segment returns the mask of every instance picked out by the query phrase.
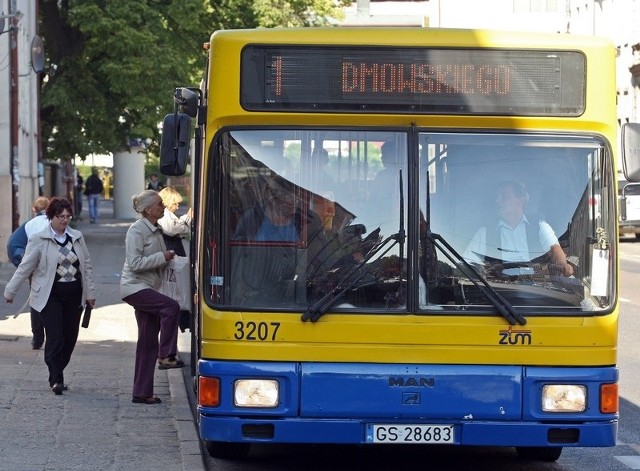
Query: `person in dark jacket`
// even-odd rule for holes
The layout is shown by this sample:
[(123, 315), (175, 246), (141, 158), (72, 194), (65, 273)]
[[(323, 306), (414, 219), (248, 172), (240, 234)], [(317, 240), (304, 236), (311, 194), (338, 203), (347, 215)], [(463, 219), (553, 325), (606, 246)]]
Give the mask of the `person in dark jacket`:
[[(45, 211), (49, 203), (49, 199), (42, 196), (35, 199), (32, 206), (33, 218), (25, 222), (17, 229), (13, 232), (8, 241), (7, 248), (9, 259), (15, 267), (18, 267), (24, 255), (29, 238), (34, 234), (39, 232), (49, 224)], [(45, 339), (45, 332), (40, 313), (31, 308), (32, 347), (35, 351), (41, 348)]]
[(104, 189), (103, 183), (99, 176), (99, 172), (97, 168), (92, 168), (92, 174), (87, 179), (85, 183), (85, 195), (87, 196), (89, 209), (90, 223), (94, 224), (98, 222), (98, 207), (100, 196)]
[(150, 179), (147, 188), (149, 190), (159, 191), (166, 187), (164, 185), (163, 183), (159, 178), (159, 177), (157, 173), (153, 173), (150, 175)]

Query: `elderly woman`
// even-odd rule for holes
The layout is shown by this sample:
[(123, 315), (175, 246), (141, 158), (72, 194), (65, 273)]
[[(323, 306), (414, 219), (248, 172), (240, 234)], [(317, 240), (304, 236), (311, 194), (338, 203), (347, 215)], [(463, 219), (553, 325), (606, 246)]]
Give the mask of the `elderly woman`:
[(153, 404), (160, 403), (161, 399), (153, 395), (153, 382), (156, 359), (160, 369), (177, 368), (184, 366), (183, 362), (176, 358), (179, 313), (180, 309), (178, 302), (156, 291), (161, 279), (164, 267), (174, 257), (175, 252), (166, 248), (161, 231), (157, 223), (164, 213), (164, 205), (158, 193), (153, 190), (146, 190), (133, 197), (133, 208), (142, 216), (128, 228), (125, 241), (126, 249), (126, 256), (120, 283), (122, 300), (134, 307), (138, 328), (138, 334), (132, 399), (132, 403)]
[(5, 289), (4, 296), (7, 303), (12, 302), (18, 289), (30, 279), (31, 288), (29, 302), (32, 309), (40, 315), (46, 334), (44, 358), (49, 371), (49, 383), (52, 390), (58, 396), (68, 387), (64, 384), (63, 372), (69, 362), (78, 337), (81, 316), (84, 304), (95, 307), (95, 297), (90, 256), (82, 233), (69, 227), (73, 212), (72, 204), (64, 198), (53, 197), (44, 212), (49, 222), (45, 228), (31, 236), (23, 259)]

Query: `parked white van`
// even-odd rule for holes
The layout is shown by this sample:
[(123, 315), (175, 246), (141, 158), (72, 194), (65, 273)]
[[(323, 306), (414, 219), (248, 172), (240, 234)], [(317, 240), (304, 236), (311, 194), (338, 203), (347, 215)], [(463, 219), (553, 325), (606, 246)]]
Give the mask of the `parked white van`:
[(640, 239), (640, 183), (631, 183), (623, 179), (618, 181), (618, 189), (620, 213), (619, 218), (619, 232), (620, 236), (627, 234), (634, 234), (636, 239)]

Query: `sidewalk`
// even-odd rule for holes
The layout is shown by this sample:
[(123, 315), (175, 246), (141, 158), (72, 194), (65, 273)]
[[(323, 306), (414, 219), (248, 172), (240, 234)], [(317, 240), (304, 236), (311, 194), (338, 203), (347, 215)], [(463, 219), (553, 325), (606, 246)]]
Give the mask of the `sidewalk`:
[[(75, 226), (85, 235), (93, 263), (97, 303), (88, 329), (82, 328), (70, 363), (65, 370), (65, 381), (70, 387), (62, 396), (55, 396), (49, 388), (43, 350), (32, 350), (27, 286), (21, 289), (12, 304), (0, 302), (0, 471), (130, 470), (134, 471), (155, 470), (206, 470), (182, 370), (156, 370), (154, 393), (164, 401), (157, 405), (132, 404), (131, 399), (137, 330), (133, 309), (121, 300), (119, 294), (119, 278), (124, 258), (124, 237), (132, 220), (114, 220), (111, 201), (102, 201), (100, 209), (102, 219), (96, 224), (89, 224), (86, 210), (82, 215), (85, 220), (75, 220)], [(180, 355), (189, 368), (189, 332), (179, 334)], [(15, 270), (11, 264), (0, 264), (0, 285), (2, 289)]]

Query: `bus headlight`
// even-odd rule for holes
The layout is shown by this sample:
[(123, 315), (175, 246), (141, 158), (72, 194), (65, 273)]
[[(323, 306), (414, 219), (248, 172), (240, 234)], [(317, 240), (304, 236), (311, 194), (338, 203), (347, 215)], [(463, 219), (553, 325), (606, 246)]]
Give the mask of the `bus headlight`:
[(580, 385), (569, 385), (561, 384), (559, 385), (545, 385), (542, 389), (542, 410), (545, 412), (559, 412), (563, 413), (572, 412), (583, 412), (586, 408), (586, 386)]
[(279, 402), (279, 385), (277, 380), (259, 379), (241, 379), (234, 382), (234, 404), (238, 407), (276, 407)]

